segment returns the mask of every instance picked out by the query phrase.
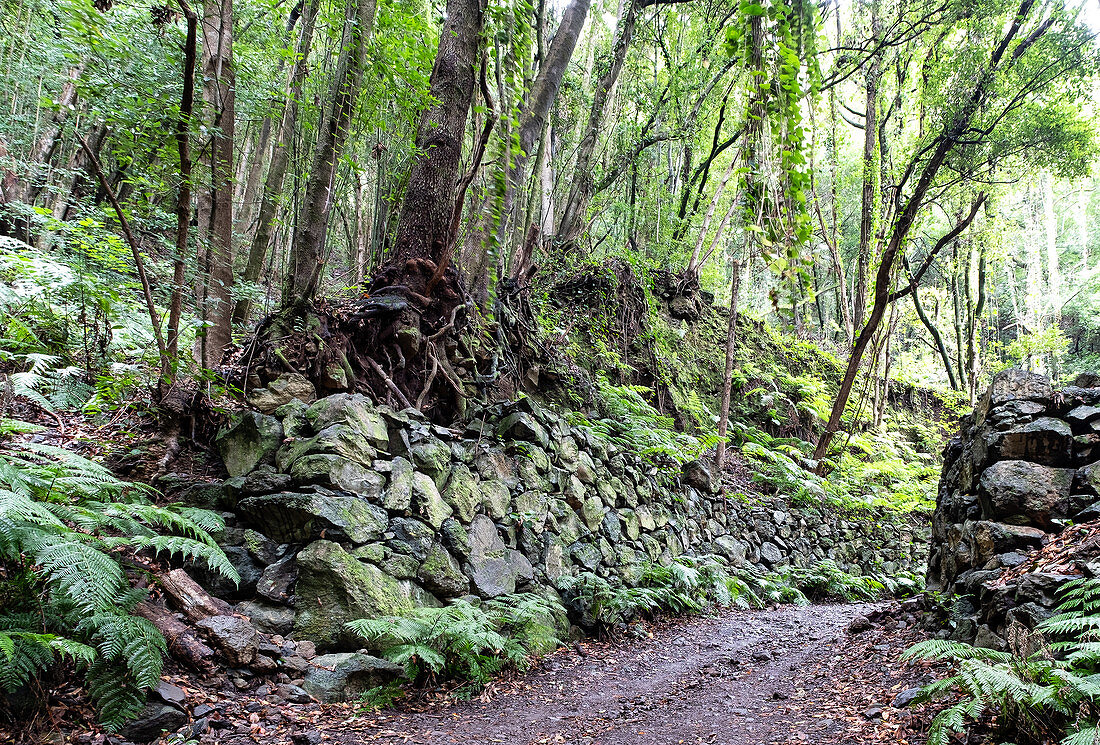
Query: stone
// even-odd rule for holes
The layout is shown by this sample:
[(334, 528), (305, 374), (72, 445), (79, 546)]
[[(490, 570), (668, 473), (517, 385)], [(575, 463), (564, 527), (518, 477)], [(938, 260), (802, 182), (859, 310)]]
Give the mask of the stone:
[(262, 565), (266, 566), (274, 563), (286, 555), (288, 548), (285, 544), (279, 544), (261, 533), (251, 529), (246, 529), (243, 534), (244, 544), (252, 558)]
[(697, 458), (696, 460), (689, 461), (681, 467), (683, 482), (704, 494), (713, 494), (716, 490), (715, 481), (710, 466)]
[(1086, 405), (1082, 405), (1073, 409), (1065, 415), (1065, 419), (1077, 430), (1086, 433), (1091, 430), (1085, 425), (1100, 418), (1100, 407)]
[(922, 697), (922, 692), (920, 688), (912, 688), (899, 692), (894, 698), (891, 704), (892, 708), (906, 708)]
[(599, 498), (591, 496), (584, 499), (580, 512), (581, 517), (584, 523), (590, 531), (594, 531), (598, 530), (602, 522), (607, 509)]
[(265, 414), (273, 413), (282, 406), (296, 399), (309, 404), (316, 399), (316, 390), (312, 383), (300, 373), (284, 373), (265, 387), (254, 389), (247, 394), (246, 399), (250, 406)]
[(377, 448), (389, 449), (389, 434), (385, 419), (369, 398), (361, 394), (340, 393), (323, 398), (312, 404), (304, 414), (315, 431), (320, 432), (331, 425), (340, 423), (348, 425), (351, 430)]
[(469, 523), (482, 505), (483, 493), (478, 479), (466, 464), (458, 464), (451, 470), (447, 485), (442, 494), (442, 498), (453, 510), (458, 519), (465, 523)]
[(550, 497), (545, 491), (529, 490), (518, 494), (515, 499), (515, 511), (523, 525), (530, 525), (540, 532), (548, 516)]
[(283, 603), (288, 602), (292, 595), (292, 588), (298, 577), (297, 561), (294, 555), (290, 555), (266, 567), (256, 587), (257, 594), (266, 599)]
[(767, 541), (762, 543), (759, 549), (761, 560), (770, 566), (775, 566), (783, 562), (785, 557), (781, 550), (773, 543)]
[(458, 597), (468, 593), (470, 584), (464, 575), (458, 562), (441, 544), (435, 543), (419, 568), (416, 575), (428, 590), (442, 597)]
[(642, 531), (651, 531), (655, 530), (657, 526), (653, 513), (649, 507), (645, 505), (640, 505), (633, 510)]
[(621, 520), (623, 530), (629, 540), (639, 540), (641, 532), (641, 526), (640, 521), (635, 510), (624, 508), (619, 511), (619, 519)]
[(596, 569), (602, 560), (602, 555), (598, 548), (589, 543), (576, 543), (569, 547), (570, 556), (574, 562), (591, 571)]
[(498, 436), (506, 440), (532, 442), (544, 448), (549, 447), (550, 441), (549, 435), (545, 428), (530, 414), (523, 412), (514, 412), (505, 417), (498, 426), (497, 430)]
[(301, 687), (305, 691), (322, 703), (334, 703), (357, 699), (370, 689), (390, 682), (403, 675), (405, 669), (393, 663), (360, 652), (325, 654), (313, 659)]
[(979, 626), (973, 643), (974, 647), (989, 649), (997, 651), (1007, 651), (1008, 645), (1004, 638), (992, 631), (988, 626), (983, 624)]
[(1038, 548), (1046, 534), (1041, 530), (1027, 526), (1006, 524), (983, 520), (981, 521), (968, 521), (964, 524), (962, 532), (963, 539), (969, 542), (972, 554), (977, 562), (983, 562), (995, 555), (1019, 549)]
[(311, 437), (290, 438), (279, 450), (277, 457), (277, 465), (281, 471), (291, 472), (296, 461), (305, 456), (319, 454), (336, 455), (370, 469), (377, 455), (377, 451), (364, 436), (349, 425), (341, 422), (332, 424), (324, 428)]
[(290, 492), (246, 498), (239, 503), (240, 512), (265, 534), (280, 542), (299, 543), (320, 537), (345, 538), (355, 543), (364, 543), (381, 538), (389, 521), (386, 511), (357, 495), (336, 493), (324, 489), (312, 492)]
[(163, 702), (167, 704), (182, 708), (187, 699), (187, 693), (180, 687), (162, 680), (157, 685), (150, 693)]
[(448, 444), (437, 438), (430, 436), (411, 446), (408, 452), (409, 456), (417, 468), (430, 476), (440, 487), (444, 484), (450, 471), (451, 448)]
[(748, 548), (747, 544), (729, 535), (718, 536), (714, 541), (715, 546), (727, 557), (732, 561), (738, 562), (746, 558)]
[(429, 526), (418, 520), (410, 518), (395, 518), (391, 523), (390, 530), (392, 537), (388, 542), (389, 546), (414, 556), (419, 562), (426, 558), (434, 540), (434, 530)]
[(412, 492), (415, 514), (436, 529), (440, 528), (444, 520), (453, 515), (453, 510), (442, 497), (434, 480), (428, 474), (417, 471), (412, 474)]
[(359, 561), (335, 542), (319, 539), (298, 553), (299, 577), (296, 587), (296, 611), (295, 632), (298, 637), (314, 641), (319, 649), (328, 650), (344, 645), (354, 646), (360, 643), (354, 634), (343, 627), (347, 622), (358, 619), (400, 614), (410, 609), (412, 604), (397, 581), (375, 566)]
[(850, 634), (857, 634), (872, 629), (872, 624), (868, 617), (861, 615), (855, 617), (849, 624), (846, 631)]
[(1043, 402), (1049, 400), (1052, 394), (1051, 382), (1044, 376), (1036, 373), (1031, 373), (1018, 368), (1010, 368), (995, 374), (987, 395), (991, 403), (995, 406), (1015, 398), (1020, 398)]
[(502, 481), (506, 489), (510, 490), (518, 486), (519, 480), (516, 460), (499, 449), (492, 449), (478, 455), (475, 461), (476, 468), (483, 481), (496, 480)]
[(251, 623), (258, 631), (268, 634), (277, 634), (281, 635), (289, 633), (294, 629), (295, 611), (291, 608), (286, 606), (273, 604), (258, 600), (246, 600), (236, 605), (236, 612), (250, 619)]
[(577, 478), (584, 484), (593, 484), (597, 481), (596, 467), (590, 455), (584, 451), (580, 451), (575, 459), (574, 472)]
[(1023, 460), (1053, 466), (1069, 465), (1073, 442), (1073, 434), (1070, 426), (1061, 420), (1050, 417), (1042, 417), (1030, 422), (1013, 428), (1000, 434), (997, 443), (997, 450), (1000, 460)]
[(979, 496), (983, 510), (983, 516), (989, 519), (1021, 519), (1029, 521), (1043, 529), (1054, 527), (1052, 519), (1060, 516), (1051, 514), (1055, 504), (1070, 495), (1074, 473), (1073, 469), (1062, 469), (1016, 460), (996, 462), (983, 472), (979, 480)]
[(259, 639), (255, 627), (246, 619), (236, 616), (219, 615), (202, 619), (195, 624), (211, 642), (218, 649), (223, 653), (231, 666), (238, 667), (247, 665), (255, 658)]
[(1080, 468), (1077, 472), (1075, 479), (1078, 490), (1094, 495), (1100, 494), (1100, 460)]
[(282, 443), (284, 435), (282, 423), (276, 418), (254, 411), (246, 411), (231, 418), (229, 426), (224, 428), (216, 435), (214, 443), (230, 476), (234, 477), (248, 474), (260, 464), (274, 464), (276, 452)]
[(474, 591), (481, 597), (490, 598), (515, 592), (518, 582), (533, 580), (534, 572), (532, 565), (520, 552), (507, 548), (501, 539), (494, 523), (487, 516), (476, 516), (472, 522), (469, 530), (470, 546), (470, 554), (468, 574)]
[(415, 469), (410, 461), (401, 457), (395, 457), (390, 465), (390, 482), (382, 497), (383, 504), (387, 510), (398, 512), (410, 510), (412, 503), (412, 494)]
[(186, 713), (175, 707), (164, 703), (154, 702), (148, 702), (139, 714), (122, 728), (121, 733), (127, 739), (135, 742), (144, 743), (151, 742), (159, 738), (162, 734), (174, 732), (187, 724), (189, 719)]
[(506, 481), (492, 478), (481, 481), (480, 486), (483, 501), (490, 516), (495, 519), (503, 519), (511, 512), (511, 494)]
[(370, 468), (340, 455), (323, 453), (306, 455), (297, 459), (290, 470), (290, 474), (298, 484), (305, 485), (314, 484), (362, 496), (376, 502), (381, 494), (384, 483), (384, 477)]

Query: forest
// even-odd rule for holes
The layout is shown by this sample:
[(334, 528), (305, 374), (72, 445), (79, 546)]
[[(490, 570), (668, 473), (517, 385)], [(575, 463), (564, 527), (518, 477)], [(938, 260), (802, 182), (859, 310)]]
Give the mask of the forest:
[[(431, 731), (431, 711), (453, 718), (452, 742), (787, 742), (775, 711), (825, 712), (791, 724), (813, 743), (1098, 743), (1100, 728), (1100, 4), (1087, 0), (0, 0), (0, 429), (0, 742), (398, 742)], [(537, 734), (513, 716), (529, 680), (551, 692), (530, 721), (573, 721)], [(691, 673), (660, 663), (659, 646), (684, 642)], [(715, 682), (688, 705), (673, 700), (690, 675)], [(752, 651), (726, 665), (713, 649), (734, 639)], [(614, 677), (598, 686), (582, 670), (607, 660)], [(825, 684), (799, 683), (794, 655)], [(777, 681), (775, 690), (752, 685), (753, 666)], [(640, 714), (617, 699), (661, 701)]]

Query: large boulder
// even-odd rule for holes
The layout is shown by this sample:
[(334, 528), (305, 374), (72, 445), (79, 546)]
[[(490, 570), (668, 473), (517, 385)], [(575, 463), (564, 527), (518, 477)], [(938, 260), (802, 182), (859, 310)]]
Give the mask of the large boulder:
[(256, 657), (259, 639), (256, 629), (247, 619), (238, 616), (218, 615), (205, 618), (196, 623), (196, 627), (200, 629), (213, 645), (223, 653), (231, 666), (240, 667), (249, 664)]
[(983, 472), (979, 480), (979, 493), (985, 518), (1005, 522), (1031, 523), (1044, 529), (1053, 529), (1057, 527), (1054, 519), (1067, 517), (1055, 512), (1056, 503), (1070, 496), (1074, 474), (1073, 469), (1056, 468), (1018, 460), (1007, 460), (993, 464)]
[(299, 577), (296, 586), (296, 608), (295, 631), (297, 638), (311, 640), (323, 651), (342, 647), (354, 648), (362, 643), (344, 625), (348, 622), (357, 619), (400, 614), (411, 609), (412, 603), (399, 582), (374, 565), (359, 560), (333, 541), (319, 540), (309, 545), (298, 554)]
[(325, 454), (336, 455), (364, 466), (370, 467), (378, 452), (363, 433), (343, 422), (328, 425), (311, 437), (291, 439), (280, 448), (277, 458), (278, 469), (288, 473), (298, 459), (313, 454)]
[(246, 498), (239, 503), (239, 511), (265, 535), (283, 543), (301, 543), (318, 537), (345, 538), (354, 543), (365, 543), (382, 537), (388, 525), (388, 516), (385, 510), (356, 495), (319, 490), (311, 492), (285, 492)]
[(231, 478), (245, 475), (261, 464), (274, 464), (275, 454), (283, 441), (283, 426), (277, 418), (254, 411), (246, 411), (233, 417), (228, 427), (221, 430), (215, 438), (215, 445)]
[(259, 411), (268, 414), (273, 413), (281, 407), (295, 400), (310, 403), (316, 399), (316, 390), (312, 383), (304, 376), (298, 373), (286, 373), (270, 383), (264, 388), (254, 389), (247, 394), (246, 399), (250, 406)]
[(962, 531), (962, 538), (966, 541), (975, 562), (979, 565), (996, 555), (1039, 547), (1046, 534), (1040, 529), (1027, 526), (1006, 524), (983, 520), (965, 522)]
[(403, 674), (403, 668), (391, 662), (361, 653), (334, 653), (317, 656), (311, 660), (301, 688), (322, 703), (332, 703), (357, 700), (370, 689), (392, 681)]
[(483, 493), (477, 478), (466, 464), (458, 464), (452, 470), (445, 489), (442, 494), (442, 498), (454, 511), (459, 520), (467, 524), (473, 517), (483, 502)]
[(385, 480), (383, 475), (353, 460), (334, 454), (319, 453), (306, 455), (297, 459), (290, 470), (290, 474), (297, 483), (304, 486), (317, 485), (355, 494), (377, 501), (381, 496)]

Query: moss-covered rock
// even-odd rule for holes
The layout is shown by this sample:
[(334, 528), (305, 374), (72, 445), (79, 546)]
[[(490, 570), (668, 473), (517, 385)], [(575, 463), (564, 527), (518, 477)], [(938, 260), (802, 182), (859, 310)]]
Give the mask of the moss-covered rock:
[(353, 649), (361, 645), (360, 641), (343, 626), (348, 622), (357, 619), (400, 614), (411, 609), (412, 604), (399, 582), (374, 565), (360, 561), (334, 542), (319, 539), (298, 553), (299, 577), (296, 588), (296, 607), (295, 632), (298, 638), (313, 640), (320, 650)]
[(215, 445), (231, 477), (246, 475), (260, 464), (274, 464), (275, 454), (282, 442), (284, 434), (282, 424), (277, 418), (254, 411), (246, 411), (233, 417), (229, 426), (221, 430), (215, 438)]
[(442, 597), (458, 597), (468, 593), (470, 584), (464, 575), (458, 562), (440, 543), (434, 543), (427, 557), (418, 569), (417, 576), (428, 590)]
[(284, 543), (300, 543), (322, 536), (346, 539), (354, 543), (365, 543), (380, 538), (387, 529), (388, 517), (385, 511), (361, 497), (325, 491), (289, 492), (250, 497), (240, 502), (239, 511), (265, 535)]
[(452, 508), (457, 516), (462, 522), (469, 523), (483, 503), (483, 493), (477, 478), (466, 465), (461, 463), (454, 466), (451, 472), (447, 485), (442, 494), (444, 501)]

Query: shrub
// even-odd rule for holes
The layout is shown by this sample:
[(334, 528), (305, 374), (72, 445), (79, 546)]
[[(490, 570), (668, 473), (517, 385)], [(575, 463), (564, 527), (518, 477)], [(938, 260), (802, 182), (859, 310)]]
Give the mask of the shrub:
[(814, 599), (834, 598), (849, 601), (864, 601), (876, 599), (885, 590), (883, 582), (870, 576), (854, 575), (842, 570), (833, 560), (823, 560), (810, 567), (793, 569), (790, 574), (796, 586), (808, 596)]

